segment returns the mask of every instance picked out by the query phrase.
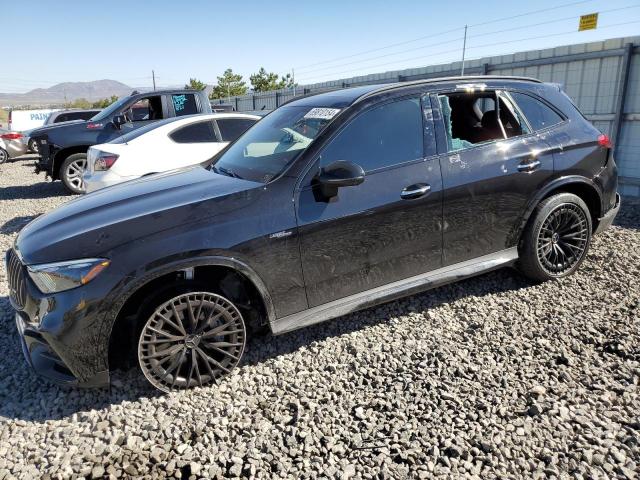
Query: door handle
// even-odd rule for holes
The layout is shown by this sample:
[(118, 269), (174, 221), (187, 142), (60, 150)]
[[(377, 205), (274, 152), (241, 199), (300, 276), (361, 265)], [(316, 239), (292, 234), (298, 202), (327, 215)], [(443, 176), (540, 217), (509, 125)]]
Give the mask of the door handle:
[(527, 163), (522, 163), (518, 165), (517, 169), (521, 172), (531, 172), (537, 169), (541, 164), (542, 163), (538, 160), (534, 160)]
[(430, 192), (431, 186), (427, 184), (421, 183), (419, 184), (415, 184), (407, 187), (402, 190), (401, 195), (401, 199), (413, 199), (421, 197)]

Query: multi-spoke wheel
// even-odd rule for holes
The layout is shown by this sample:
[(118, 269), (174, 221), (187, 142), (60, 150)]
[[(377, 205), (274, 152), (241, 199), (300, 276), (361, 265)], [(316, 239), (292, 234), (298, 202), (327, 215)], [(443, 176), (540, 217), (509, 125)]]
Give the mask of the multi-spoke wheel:
[(570, 203), (557, 206), (547, 217), (542, 225), (538, 236), (537, 249), (538, 257), (543, 269), (551, 275), (559, 275), (569, 270), (582, 258), (587, 246), (589, 236), (587, 216), (579, 206)]
[(535, 280), (546, 280), (552, 278), (559, 278), (573, 273), (585, 258), (590, 242), (592, 230), (591, 216), (588, 208), (582, 199), (575, 195), (567, 193), (561, 193), (544, 200), (535, 210), (523, 235), (520, 247), (520, 269), (526, 275)]
[(86, 192), (83, 177), (83, 175), (87, 167), (87, 157), (85, 153), (72, 154), (62, 163), (60, 171), (60, 177), (64, 185), (70, 192), (78, 194)]
[(160, 390), (167, 391), (210, 385), (237, 365), (244, 352), (246, 337), (246, 329), (241, 313), (229, 300), (217, 294), (206, 292), (192, 292), (176, 296), (160, 305), (152, 314), (143, 326), (138, 343), (138, 362), (147, 380)]

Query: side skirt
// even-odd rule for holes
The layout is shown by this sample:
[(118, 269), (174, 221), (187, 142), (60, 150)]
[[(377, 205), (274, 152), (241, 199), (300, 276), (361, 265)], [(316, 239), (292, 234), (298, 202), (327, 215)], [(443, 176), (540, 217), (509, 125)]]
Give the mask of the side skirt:
[(274, 335), (278, 335), (344, 315), (359, 310), (425, 291), (440, 286), (513, 264), (518, 258), (517, 246), (501, 251), (445, 267), (426, 273), (411, 277), (346, 297), (277, 319), (269, 324)]

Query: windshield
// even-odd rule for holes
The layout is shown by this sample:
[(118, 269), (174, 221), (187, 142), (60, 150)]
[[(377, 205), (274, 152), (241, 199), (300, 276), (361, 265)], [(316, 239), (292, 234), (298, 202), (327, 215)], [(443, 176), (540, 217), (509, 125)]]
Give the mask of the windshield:
[(122, 107), (131, 98), (127, 97), (123, 97), (123, 98), (115, 102), (91, 118), (90, 121), (94, 121), (98, 122), (106, 119)]
[(300, 153), (304, 151), (323, 129), (340, 110), (334, 109), (290, 106), (280, 108), (259, 121), (217, 158), (210, 168), (217, 173), (263, 183), (267, 183), (284, 171)]

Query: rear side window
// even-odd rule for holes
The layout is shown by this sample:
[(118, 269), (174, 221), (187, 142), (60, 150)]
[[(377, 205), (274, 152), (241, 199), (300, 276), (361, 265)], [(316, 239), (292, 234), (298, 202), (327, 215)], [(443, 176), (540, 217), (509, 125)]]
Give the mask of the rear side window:
[(321, 155), (321, 165), (325, 166), (335, 161), (344, 160), (359, 164), (366, 172), (379, 168), (399, 164), (423, 157), (423, 138), (421, 104), (418, 98), (397, 101), (373, 108), (358, 116), (337, 135), (325, 149)]
[(53, 123), (59, 123), (68, 121), (69, 119), (67, 114), (64, 114), (60, 115), (55, 118)]
[(178, 94), (171, 96), (174, 109), (176, 116), (181, 116), (195, 114), (199, 113), (198, 111), (196, 99), (194, 94)]
[(180, 128), (171, 133), (169, 136), (175, 143), (201, 143), (216, 142), (216, 139), (213, 126), (212, 121), (208, 120), (188, 125)]
[(229, 142), (234, 141), (257, 121), (252, 119), (228, 118), (230, 119), (218, 119), (217, 123), (222, 137), (222, 141)]
[(516, 92), (511, 92), (511, 95), (529, 122), (529, 123), (534, 130), (542, 129), (559, 123), (563, 121), (563, 118), (552, 109), (539, 100), (529, 95)]

